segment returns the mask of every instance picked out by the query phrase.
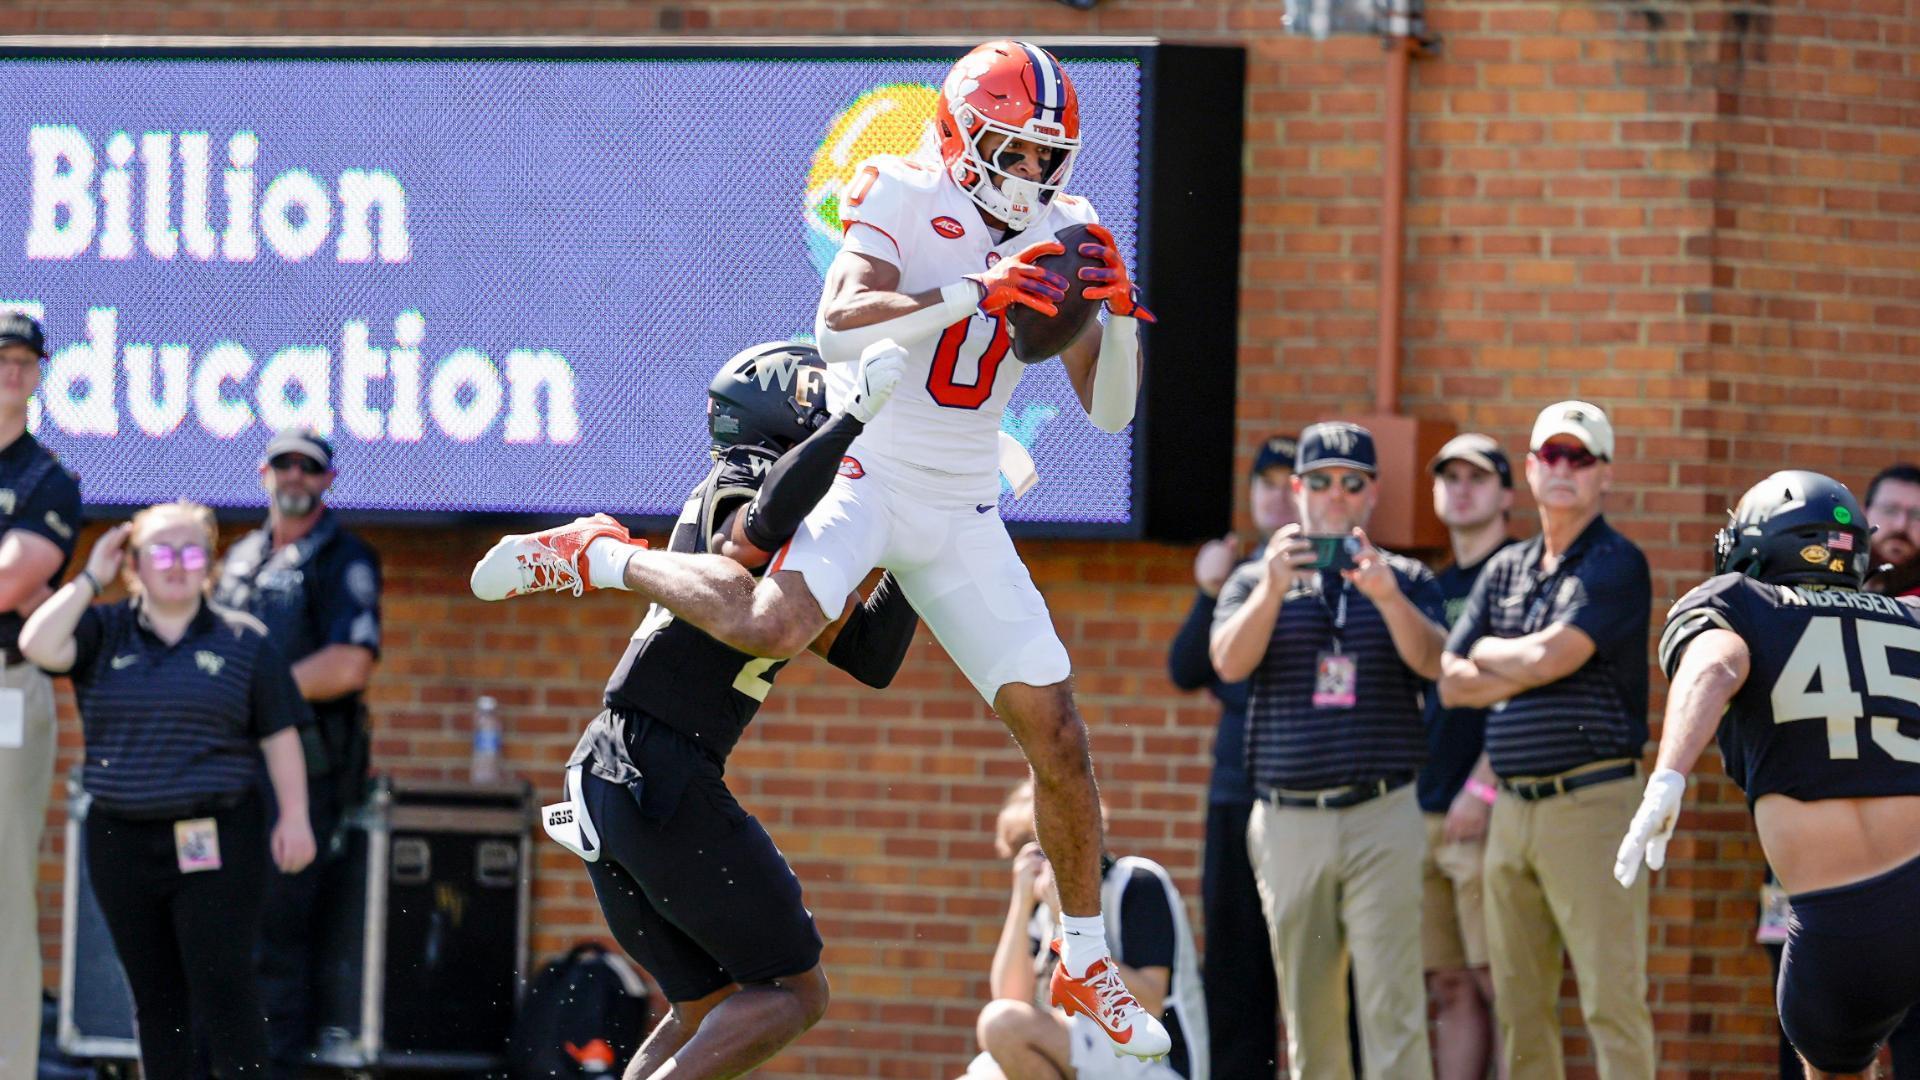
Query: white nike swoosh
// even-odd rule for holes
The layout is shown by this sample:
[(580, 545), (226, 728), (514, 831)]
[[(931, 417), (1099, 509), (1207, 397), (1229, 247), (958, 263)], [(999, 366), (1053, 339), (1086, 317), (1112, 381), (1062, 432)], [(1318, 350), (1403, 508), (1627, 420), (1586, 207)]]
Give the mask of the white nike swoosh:
[(138, 656), (115, 656), (110, 663), (113, 670), (122, 670), (138, 662)]
[(1508, 608), (1518, 606), (1525, 597), (1515, 595), (1504, 597), (1499, 601), (1499, 605), (1504, 608)]

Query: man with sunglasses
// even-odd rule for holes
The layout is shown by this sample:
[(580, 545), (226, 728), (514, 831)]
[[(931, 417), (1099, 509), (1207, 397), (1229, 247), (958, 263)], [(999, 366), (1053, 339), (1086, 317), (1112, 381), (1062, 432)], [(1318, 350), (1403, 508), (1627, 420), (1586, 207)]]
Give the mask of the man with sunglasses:
[(1223, 681), (1248, 680), (1248, 768), (1258, 796), (1246, 837), (1274, 951), (1294, 1075), (1349, 1080), (1356, 1072), (1347, 1047), (1347, 966), (1351, 962), (1363, 1054), (1369, 1076), (1431, 1078), (1421, 948), (1421, 864), (1426, 837), (1412, 782), (1426, 755), (1421, 697), (1440, 665), (1443, 600), (1431, 572), (1413, 560), (1377, 551), (1362, 532), (1376, 504), (1376, 457), (1371, 433), (1351, 423), (1318, 423), (1300, 434), (1292, 486), (1301, 522), (1277, 530), (1259, 559), (1236, 570), (1218, 597), (1211, 639), (1213, 667)]
[(41, 381), (48, 346), (40, 323), (22, 312), (0, 312), (0, 1077), (33, 1076), (37, 1067), (42, 970), (36, 902), (37, 860), (56, 753), (54, 698), (49, 678), (22, 657), (16, 644), (25, 618), (51, 595), (74, 550), (80, 507), (79, 481), (27, 432), (27, 405)]
[(271, 640), (290, 661), (300, 693), (311, 704), (315, 722), (301, 731), (309, 774), (309, 816), (323, 856), (301, 873), (270, 878), (258, 955), (261, 1001), (267, 1012), (274, 1069), (288, 1076), (311, 1043), (316, 899), (322, 880), (329, 839), (342, 816), (363, 798), (368, 765), (368, 738), (362, 699), (380, 650), (380, 560), (368, 543), (341, 527), (323, 501), (336, 476), (332, 444), (312, 429), (283, 429), (269, 443), (258, 470), (269, 499), (267, 524), (235, 542), (224, 559), (215, 595), (217, 603), (251, 613), (266, 625)]
[(1564, 401), (1544, 409), (1533, 427), (1525, 473), (1541, 516), (1541, 534), (1496, 553), (1487, 563), (1449, 637), (1439, 687), (1447, 707), (1488, 707), (1484, 750), (1502, 788), (1487, 830), (1484, 882), (1488, 947), (1505, 1067), (1510, 1080), (1563, 1076), (1557, 1005), (1564, 947), (1571, 960), (1602, 1080), (1653, 1076), (1656, 1053), (1646, 985), (1648, 898), (1645, 877), (1626, 890), (1611, 883), (1610, 857), (1639, 804), (1638, 762), (1647, 737), (1647, 646), (1651, 609), (1651, 581), (1646, 557), (1601, 515), (1616, 441), (1605, 412), (1585, 401)]

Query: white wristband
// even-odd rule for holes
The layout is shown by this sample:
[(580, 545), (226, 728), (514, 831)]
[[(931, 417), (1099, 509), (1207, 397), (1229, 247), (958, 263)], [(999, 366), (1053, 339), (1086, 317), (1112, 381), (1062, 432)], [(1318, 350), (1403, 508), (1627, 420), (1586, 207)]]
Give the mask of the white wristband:
[(636, 545), (628, 544), (603, 536), (591, 542), (586, 551), (588, 567), (588, 585), (601, 589), (628, 589), (624, 577), (627, 564), (635, 554), (646, 549)]

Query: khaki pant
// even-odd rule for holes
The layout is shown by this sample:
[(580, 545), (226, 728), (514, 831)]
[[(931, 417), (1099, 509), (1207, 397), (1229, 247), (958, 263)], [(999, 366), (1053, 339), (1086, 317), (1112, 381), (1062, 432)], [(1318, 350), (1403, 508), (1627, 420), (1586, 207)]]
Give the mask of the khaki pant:
[(1266, 915), (1279, 982), (1292, 1076), (1316, 1080), (1350, 1080), (1355, 1075), (1348, 1048), (1347, 965), (1352, 964), (1366, 1074), (1408, 1080), (1431, 1080), (1421, 949), (1421, 861), (1426, 838), (1411, 785), (1387, 795), (1347, 809), (1279, 808), (1264, 800), (1255, 804), (1248, 827), (1249, 852)]
[(37, 1069), (42, 984), (36, 892), (39, 848), (51, 788), (56, 746), (54, 703), (50, 679), (29, 664), (12, 664), (0, 669), (0, 688), (24, 695), (24, 725), (17, 742), (13, 732), (0, 728), (0, 1077), (32, 1077)]
[(1485, 847), (1484, 837), (1466, 841), (1448, 841), (1445, 837), (1445, 814), (1424, 814), (1427, 844), (1423, 867), (1423, 924), (1422, 931), (1424, 966), (1428, 972), (1452, 971), (1487, 966), (1487, 935), (1484, 912), (1483, 874)]
[(1529, 803), (1505, 791), (1495, 805), (1488, 833), (1484, 881), (1490, 961), (1503, 1053), (1510, 1080), (1563, 1077), (1562, 1040), (1557, 1009), (1562, 973), (1562, 948), (1571, 958), (1583, 1013), (1602, 1080), (1644, 1080), (1655, 1075), (1655, 1043), (1647, 998), (1648, 874), (1642, 873), (1630, 889), (1622, 889), (1612, 876), (1613, 857), (1641, 798), (1641, 784), (1624, 778)]

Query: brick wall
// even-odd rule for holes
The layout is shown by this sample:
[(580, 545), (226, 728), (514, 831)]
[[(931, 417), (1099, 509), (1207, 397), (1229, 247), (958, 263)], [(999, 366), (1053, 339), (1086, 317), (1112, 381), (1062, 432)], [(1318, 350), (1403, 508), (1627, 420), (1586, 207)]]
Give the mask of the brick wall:
[[(1762, 473), (1788, 464), (1829, 469), (1854, 485), (1914, 445), (1920, 299), (1920, 9), (1910, 0), (1856, 0), (1851, 4), (1572, 0), (1433, 0), (1428, 15), (1443, 45), (1413, 68), (1405, 404), (1410, 412), (1488, 431), (1517, 446), (1541, 403), (1578, 394), (1611, 410), (1622, 442), (1611, 516), (1649, 551), (1662, 607), (1701, 574), (1719, 510)], [(1280, 36), (1281, 3), (1109, 0), (1089, 14), (1039, 0), (802, 0), (663, 4), (301, 0), (164, 4), (31, 0), (0, 10), (0, 32), (69, 33), (1123, 34), (1246, 44), (1250, 54), (1238, 433), (1244, 456), (1264, 434), (1370, 405), (1383, 59), (1370, 41), (1314, 43)], [(986, 843), (992, 809), (1022, 767), (1004, 735), (930, 640), (922, 641), (894, 693), (870, 694), (811, 659), (794, 664), (735, 760), (736, 785), (795, 861), (826, 936), (837, 996), (830, 1016), (767, 1074), (950, 1077), (965, 1059), (1006, 882)], [(490, 538), (473, 531), (378, 531), (389, 564), (388, 651), (374, 699), (382, 767), (434, 774), (461, 766), (472, 697), (493, 692), (507, 707), (509, 761), (546, 789), (636, 614), (617, 596), (480, 608), (464, 596), (465, 567)], [(1210, 709), (1164, 682), (1161, 654), (1188, 596), (1188, 552), (1148, 544), (1023, 543), (1074, 656), (1119, 847), (1158, 856), (1195, 893)], [(1654, 1003), (1665, 1076), (1772, 1076), (1766, 961), (1750, 943), (1760, 855), (1736, 792), (1709, 765), (1654, 895)], [(602, 930), (586, 879), (564, 853), (543, 844), (535, 909), (541, 954)], [(1569, 1055), (1574, 1075), (1592, 1075), (1570, 996)], [(58, 838), (42, 864), (43, 898), (57, 912)]]

